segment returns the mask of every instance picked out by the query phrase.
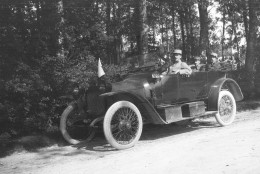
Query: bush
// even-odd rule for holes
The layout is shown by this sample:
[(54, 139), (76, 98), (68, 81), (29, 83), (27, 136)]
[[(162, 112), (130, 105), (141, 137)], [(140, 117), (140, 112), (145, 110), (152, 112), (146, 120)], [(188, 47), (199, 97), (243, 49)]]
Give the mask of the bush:
[(236, 81), (240, 87), (245, 98), (249, 98), (253, 96), (255, 88), (254, 80), (255, 76), (255, 72), (248, 72), (245, 68), (234, 71), (229, 71), (228, 73), (229, 77), (230, 77)]
[(0, 99), (0, 124), (9, 126), (0, 126), (0, 134), (3, 132), (16, 132), (24, 134), (34, 131), (46, 132), (55, 131), (58, 129), (59, 118), (69, 101), (63, 99), (60, 97), (70, 93), (74, 85), (77, 84), (81, 86), (87, 86), (91, 78), (97, 75), (97, 62), (93, 56), (83, 52), (76, 57), (72, 58), (60, 57), (59, 56), (55, 57), (46, 56), (33, 67), (23, 63), (17, 63), (15, 71), (10, 79), (0, 81), (1, 92)]

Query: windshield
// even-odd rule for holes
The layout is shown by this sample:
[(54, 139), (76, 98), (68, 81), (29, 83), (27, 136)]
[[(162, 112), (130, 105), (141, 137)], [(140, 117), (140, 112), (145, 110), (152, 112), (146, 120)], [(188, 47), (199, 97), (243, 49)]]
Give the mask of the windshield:
[(142, 71), (150, 71), (154, 70), (155, 65), (162, 59), (157, 52), (153, 52), (155, 53), (150, 53), (142, 55), (138, 55), (127, 58), (128, 69), (130, 72), (135, 71), (133, 72)]

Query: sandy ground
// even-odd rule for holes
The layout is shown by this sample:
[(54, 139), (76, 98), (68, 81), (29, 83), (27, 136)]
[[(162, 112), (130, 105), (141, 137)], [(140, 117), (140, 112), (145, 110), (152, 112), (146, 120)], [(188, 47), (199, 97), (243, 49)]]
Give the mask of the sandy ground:
[(188, 125), (180, 126), (174, 124), (161, 126), (155, 125), (148, 125), (144, 127), (143, 133), (140, 141), (133, 148), (119, 151), (112, 148), (107, 144), (102, 134), (96, 137), (91, 143), (78, 146), (61, 146), (55, 145), (47, 148), (43, 148), (33, 152), (25, 152), (27, 151), (18, 152), (0, 159), (0, 174), (20, 173), (45, 174), (74, 173), (79, 174), (97, 173), (130, 174), (157, 174), (161, 173), (166, 174), (170, 173), (185, 174), (215, 174), (224, 173), (231, 174), (242, 174), (246, 173), (251, 174), (260, 174), (260, 108), (256, 108), (255, 110), (239, 112), (235, 121), (232, 125), (225, 127), (219, 127), (214, 118), (210, 118), (204, 119), (200, 118), (195, 120)]

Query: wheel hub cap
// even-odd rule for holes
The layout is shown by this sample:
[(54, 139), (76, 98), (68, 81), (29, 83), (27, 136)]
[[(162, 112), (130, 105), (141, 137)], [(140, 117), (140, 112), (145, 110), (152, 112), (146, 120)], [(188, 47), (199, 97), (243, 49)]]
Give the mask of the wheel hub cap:
[(228, 122), (233, 112), (233, 105), (230, 98), (228, 96), (224, 96), (223, 98), (222, 96), (220, 103), (219, 108), (220, 106), (219, 111), (219, 113), (223, 121)]
[(132, 129), (131, 128), (131, 123), (128, 121), (122, 120), (124, 121), (120, 121), (119, 125), (119, 129), (122, 130)]
[(136, 136), (138, 129), (138, 118), (135, 112), (131, 109), (127, 107), (123, 107), (123, 108), (118, 109), (114, 115), (114, 116), (111, 123), (111, 131), (116, 141), (121, 144), (127, 144), (131, 142)]

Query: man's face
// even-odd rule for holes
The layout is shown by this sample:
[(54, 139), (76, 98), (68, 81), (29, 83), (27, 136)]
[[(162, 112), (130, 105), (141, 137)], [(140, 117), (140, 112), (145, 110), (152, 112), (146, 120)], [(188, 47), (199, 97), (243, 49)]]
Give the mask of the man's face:
[(217, 61), (217, 57), (216, 56), (212, 56), (212, 63), (216, 63)]
[(173, 61), (179, 61), (181, 59), (182, 55), (177, 53), (174, 53), (173, 58), (172, 56)]
[(198, 65), (200, 64), (200, 60), (198, 58), (196, 61), (195, 59), (195, 64)]

